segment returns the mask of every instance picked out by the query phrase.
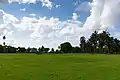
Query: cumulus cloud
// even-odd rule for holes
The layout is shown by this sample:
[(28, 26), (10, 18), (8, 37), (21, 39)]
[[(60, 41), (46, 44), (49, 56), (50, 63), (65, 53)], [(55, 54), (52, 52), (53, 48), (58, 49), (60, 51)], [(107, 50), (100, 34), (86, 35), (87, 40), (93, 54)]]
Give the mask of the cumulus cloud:
[(8, 0), (9, 3), (16, 2), (20, 3), (18, 4), (25, 3), (36, 3), (36, 0)]
[(10, 3), (14, 2), (23, 3), (36, 3), (36, 0), (0, 0), (0, 3)]
[[(0, 28), (0, 35), (7, 35), (8, 43), (12, 40), (13, 42), (13, 39), (16, 45), (15, 46), (19, 45), (22, 46), (27, 46), (25, 47), (31, 46), (38, 47), (42, 45), (49, 47), (56, 47), (62, 42), (67, 41), (71, 41), (73, 42), (71, 43), (76, 44), (76, 42), (80, 42), (78, 41), (79, 37), (79, 34), (82, 26), (82, 22), (81, 22), (76, 19), (77, 20), (72, 20), (72, 17), (71, 20), (61, 21), (57, 18), (51, 17), (52, 18), (42, 17), (37, 18), (33, 17), (24, 17), (21, 19), (20, 20), (18, 19), (14, 16), (10, 14), (6, 13), (2, 10), (0, 12), (1, 18), (0, 16), (1, 21)], [(75, 38), (75, 41), (72, 41), (72, 39)]]
[(51, 9), (53, 7), (53, 3), (49, 0), (41, 0), (42, 4), (42, 6), (45, 6)]
[(53, 8), (54, 5), (56, 6), (59, 7), (59, 5), (55, 5), (55, 3), (53, 6), (53, 3), (49, 0), (0, 0), (0, 3), (9, 3), (18, 2), (19, 4), (24, 3), (34, 3), (34, 5), (37, 1), (42, 3), (42, 6), (48, 7), (49, 9)]
[(72, 17), (73, 20), (77, 20), (79, 16), (78, 17), (77, 13), (73, 13), (72, 16)]
[[(120, 0), (115, 0), (117, 1), (111, 0), (93, 0), (93, 2), (91, 4), (92, 7), (90, 11), (91, 12), (90, 16), (86, 19), (85, 23), (82, 23), (82, 22), (78, 20), (78, 14), (74, 13), (70, 20), (60, 21), (59, 18), (55, 18), (53, 17), (49, 18), (45, 17), (41, 17), (37, 18), (33, 17), (24, 17), (20, 20), (18, 19), (14, 16), (4, 12), (4, 11), (1, 10), (0, 13), (0, 35), (4, 35), (2, 34), (8, 35), (7, 38), (14, 41), (16, 44), (17, 45), (24, 46), (22, 45), (29, 46), (33, 46), (38, 47), (42, 45), (49, 47), (57, 47), (58, 45), (59, 44), (66, 41), (70, 41), (73, 45), (78, 45), (79, 41), (79, 37), (83, 35), (86, 37), (89, 37), (92, 32), (96, 30), (100, 31), (108, 29), (112, 27), (114, 28), (115, 26), (119, 24), (120, 18), (120, 10), (118, 9), (120, 6)], [(118, 38), (118, 33), (116, 33), (115, 34)]]
[(89, 17), (87, 19), (84, 25), (82, 26), (87, 29), (88, 29), (89, 32), (96, 30), (103, 31), (101, 30), (105, 30), (111, 27), (115, 27), (118, 23), (119, 25), (120, 17), (119, 19), (120, 15), (120, 10), (117, 8), (120, 7), (120, 0), (115, 0), (117, 1), (111, 0), (93, 0), (92, 5), (91, 13)]
[(89, 2), (84, 2), (80, 4), (80, 6), (79, 4), (75, 10), (76, 11), (78, 12), (81, 11), (87, 12), (91, 10), (91, 3)]

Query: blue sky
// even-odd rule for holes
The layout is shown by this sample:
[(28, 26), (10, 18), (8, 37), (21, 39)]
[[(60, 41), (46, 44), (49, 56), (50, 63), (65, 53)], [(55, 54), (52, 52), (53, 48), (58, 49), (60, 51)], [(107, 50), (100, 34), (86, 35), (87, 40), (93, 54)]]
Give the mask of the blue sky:
[[(9, 4), (5, 4), (1, 3), (0, 5), (0, 9), (4, 10), (6, 12), (14, 15), (18, 18), (20, 18), (24, 16), (28, 16), (28, 15), (33, 13), (37, 15), (37, 16), (41, 16), (54, 17), (59, 17), (61, 21), (62, 20), (67, 20), (71, 18), (73, 12), (74, 12), (78, 13), (80, 13), (78, 14), (82, 16), (79, 18), (81, 21), (86, 21), (84, 20), (88, 17), (89, 13), (90, 12), (80, 12), (78, 11), (76, 12), (75, 9), (79, 4), (75, 5), (75, 2), (78, 0), (74, 1), (76, 0), (52, 0), (54, 4), (57, 4), (61, 6), (57, 8), (53, 7), (51, 10), (44, 6), (45, 7), (42, 7), (42, 3), (40, 2), (35, 3), (37, 4), (32, 3), (28, 4), (28, 3), (23, 4), (19, 4), (16, 2)], [(80, 0), (79, 3), (87, 2), (89, 0)], [(24, 11), (20, 11), (20, 9), (21, 9), (25, 8), (27, 10), (23, 12)]]
[[(79, 45), (79, 37), (81, 36), (85, 36), (86, 38), (90, 38), (89, 37), (93, 31), (97, 30), (98, 31), (109, 30), (112, 35), (120, 39), (120, 35), (119, 37), (120, 31), (119, 25), (120, 17), (120, 10), (116, 9), (120, 7), (120, 2), (119, 0), (113, 1), (115, 0), (93, 0), (93, 2), (88, 2), (91, 0), (0, 0), (0, 36), (6, 35), (7, 37), (7, 43), (8, 45), (30, 47), (28, 46), (35, 47), (39, 47), (43, 45), (46, 47), (52, 47), (56, 48), (59, 44), (66, 41), (70, 41), (74, 46)], [(2, 44), (2, 40), (0, 39), (1, 44)]]

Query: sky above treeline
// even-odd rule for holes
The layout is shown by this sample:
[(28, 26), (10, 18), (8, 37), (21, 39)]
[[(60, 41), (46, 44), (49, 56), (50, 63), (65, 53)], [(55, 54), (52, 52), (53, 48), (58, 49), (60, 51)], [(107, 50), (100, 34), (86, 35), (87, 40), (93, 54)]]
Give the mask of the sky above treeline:
[(119, 26), (120, 18), (120, 8), (119, 10), (120, 4), (120, 0), (0, 0), (0, 45), (3, 42), (2, 37), (4, 34), (7, 38), (6, 41), (7, 45), (17, 46), (30, 47), (40, 47), (43, 45), (46, 47), (50, 47), (57, 48), (57, 46), (63, 42), (67, 42), (68, 41), (72, 43), (72, 45), (79, 45), (79, 40), (80, 36), (85, 36), (86, 38), (90, 38), (89, 37), (93, 31), (98, 30), (96, 31), (100, 32), (104, 30), (108, 30), (111, 34), (111, 35), (120, 39), (120, 24)]

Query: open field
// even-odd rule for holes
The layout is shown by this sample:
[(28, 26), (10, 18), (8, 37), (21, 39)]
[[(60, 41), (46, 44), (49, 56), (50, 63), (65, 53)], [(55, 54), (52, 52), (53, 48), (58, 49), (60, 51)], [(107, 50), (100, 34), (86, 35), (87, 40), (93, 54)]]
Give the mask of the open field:
[(56, 54), (49, 55), (45, 55), (25, 54), (0, 54), (0, 79), (3, 80), (120, 80), (120, 55), (99, 55), (81, 54), (62, 54), (54, 55)]

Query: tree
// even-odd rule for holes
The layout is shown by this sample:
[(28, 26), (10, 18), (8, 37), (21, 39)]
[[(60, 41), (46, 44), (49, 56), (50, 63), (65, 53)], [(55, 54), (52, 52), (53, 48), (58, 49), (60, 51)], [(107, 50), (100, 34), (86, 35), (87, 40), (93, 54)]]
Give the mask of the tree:
[(4, 48), (1, 44), (0, 46), (0, 53), (3, 53), (4, 49)]
[[(110, 52), (111, 47), (112, 45), (110, 44), (113, 44), (113, 40), (114, 39), (110, 38), (110, 34), (106, 31), (103, 31), (103, 32), (99, 34), (98, 40), (99, 44), (99, 52), (103, 53), (103, 52), (107, 53)], [(104, 50), (105, 50), (105, 51), (104, 52)]]
[(112, 52), (116, 53), (120, 52), (119, 48), (120, 50), (120, 41), (116, 38), (115, 37), (113, 44), (113, 48), (111, 48), (115, 50)]
[(42, 52), (40, 46), (38, 49), (38, 53), (41, 53)]
[(44, 52), (44, 46), (41, 47), (41, 52)]
[(51, 49), (47, 48), (46, 48), (43, 46), (37, 50), (41, 53), (42, 51), (42, 53), (46, 53)]
[(31, 51), (29, 52), (34, 53), (38, 53), (37, 48), (31, 48)]
[(50, 53), (54, 53), (55, 52), (53, 47), (50, 52)]
[(80, 39), (80, 46), (82, 50), (82, 52), (85, 52), (85, 48), (86, 40), (84, 36), (83, 35)]
[(91, 42), (88, 40), (87, 41), (85, 45), (86, 45), (86, 52), (92, 53), (93, 51), (94, 53), (94, 49)]
[(61, 51), (57, 49), (55, 52), (56, 54), (63, 53)]
[(51, 49), (47, 48), (44, 48), (44, 52), (47, 53), (49, 53), (47, 52)]
[(18, 47), (17, 50), (17, 52), (21, 53), (25, 53), (26, 51), (25, 47)]
[(90, 43), (94, 50), (94, 53), (96, 53), (98, 48), (98, 34), (96, 30), (94, 33), (93, 32), (89, 39), (89, 43)]
[(80, 48), (76, 46), (77, 47), (73, 47), (72, 49), (72, 53), (81, 53), (82, 52)]
[(60, 46), (60, 51), (61, 51), (65, 53), (71, 53), (72, 51), (72, 46), (69, 42), (64, 42), (66, 43), (62, 43)]
[(29, 46), (26, 50), (26, 53), (31, 53), (31, 48)]
[(11, 46), (7, 46), (6, 48), (6, 52), (9, 53), (16, 53), (16, 48)]

